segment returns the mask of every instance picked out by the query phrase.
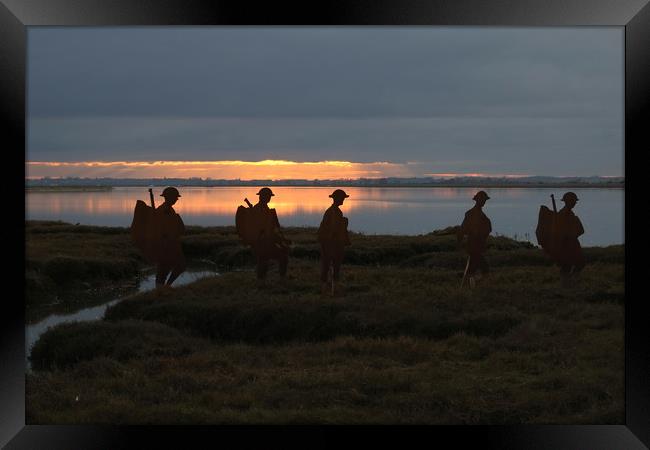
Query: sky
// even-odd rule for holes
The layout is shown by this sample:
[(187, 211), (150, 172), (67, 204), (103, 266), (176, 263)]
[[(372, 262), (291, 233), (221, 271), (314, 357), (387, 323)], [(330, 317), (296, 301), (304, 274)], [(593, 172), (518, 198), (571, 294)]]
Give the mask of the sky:
[(469, 174), (492, 176), (548, 175), (555, 176), (624, 176), (623, 27), (545, 28), (431, 27), (144, 27), (96, 28), (28, 27), (27, 177), (190, 177), (240, 179), (399, 177)]

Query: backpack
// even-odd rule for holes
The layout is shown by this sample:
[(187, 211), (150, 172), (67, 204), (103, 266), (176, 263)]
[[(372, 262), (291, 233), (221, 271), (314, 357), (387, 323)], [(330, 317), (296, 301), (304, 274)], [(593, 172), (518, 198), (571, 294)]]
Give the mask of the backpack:
[(159, 228), (157, 224), (155, 209), (149, 206), (142, 200), (137, 200), (130, 229), (131, 237), (133, 242), (143, 255), (146, 260), (150, 263), (154, 263), (158, 260)]
[(550, 210), (547, 206), (542, 205), (540, 208), (538, 218), (538, 223), (536, 229), (536, 235), (538, 243), (549, 256), (554, 257), (557, 250), (557, 233), (556, 233), (558, 213)]
[(248, 245), (252, 245), (257, 237), (257, 228), (253, 217), (254, 211), (252, 207), (246, 207), (241, 205), (236, 209), (235, 221), (236, 229), (239, 237), (244, 244)]

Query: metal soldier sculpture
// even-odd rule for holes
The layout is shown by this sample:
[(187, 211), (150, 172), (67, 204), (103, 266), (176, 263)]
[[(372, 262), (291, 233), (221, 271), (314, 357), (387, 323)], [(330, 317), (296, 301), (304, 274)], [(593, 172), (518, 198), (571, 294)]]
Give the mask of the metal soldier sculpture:
[(459, 243), (463, 240), (463, 236), (467, 236), (467, 244), (466, 248), (468, 255), (468, 259), (463, 280), (468, 276), (470, 287), (474, 288), (477, 277), (476, 274), (479, 269), (482, 275), (489, 274), (489, 266), (483, 255), (486, 249), (486, 242), (488, 237), (492, 230), (490, 219), (483, 213), (482, 208), (490, 197), (484, 191), (480, 191), (472, 198), (476, 202), (475, 206), (466, 212), (457, 236)]
[(344, 200), (349, 197), (343, 190), (337, 188), (329, 197), (333, 199), (333, 203), (325, 212), (318, 231), (318, 237), (321, 247), (321, 293), (325, 294), (329, 291), (328, 278), (331, 267), (332, 272), (331, 279), (331, 295), (334, 295), (337, 290), (337, 284), (340, 278), (340, 269), (344, 255), (344, 247), (351, 244), (349, 239), (347, 227), (348, 225), (348, 219), (344, 217), (339, 207), (343, 204)]
[(186, 268), (186, 261), (183, 253), (180, 239), (185, 230), (184, 224), (180, 216), (174, 211), (173, 206), (181, 196), (178, 190), (173, 187), (166, 187), (160, 195), (166, 199), (155, 211), (155, 225), (157, 229), (158, 245), (156, 275), (156, 286), (160, 287), (164, 285), (170, 286), (174, 281)]
[(257, 204), (252, 208), (251, 219), (254, 225), (256, 237), (252, 243), (252, 248), (257, 258), (257, 278), (260, 285), (264, 284), (268, 270), (269, 260), (274, 259), (278, 261), (279, 267), (279, 273), (282, 278), (286, 275), (288, 263), (288, 254), (290, 241), (282, 236), (281, 229), (275, 209), (271, 209), (268, 207), (271, 197), (275, 195), (270, 188), (265, 187), (258, 192), (259, 200)]
[(557, 213), (556, 232), (556, 258), (557, 262), (560, 266), (560, 271), (563, 285), (570, 285), (571, 279), (579, 274), (584, 267), (585, 263), (578, 237), (584, 234), (584, 229), (580, 220), (572, 211), (578, 200), (577, 194), (571, 192), (566, 192), (561, 199), (566, 205)]

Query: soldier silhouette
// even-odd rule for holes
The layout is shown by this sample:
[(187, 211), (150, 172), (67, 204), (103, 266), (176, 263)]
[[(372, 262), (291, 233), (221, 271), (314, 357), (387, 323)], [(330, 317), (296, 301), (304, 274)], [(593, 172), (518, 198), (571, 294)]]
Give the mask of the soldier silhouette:
[(486, 249), (486, 242), (488, 237), (492, 230), (490, 219), (484, 213), (482, 209), (489, 197), (485, 191), (479, 191), (472, 199), (476, 201), (475, 206), (466, 212), (457, 236), (459, 243), (461, 242), (464, 236), (467, 236), (467, 244), (466, 248), (468, 255), (468, 260), (463, 278), (468, 274), (470, 287), (475, 288), (476, 279), (481, 277), (476, 275), (479, 270), (485, 277), (489, 272), (489, 266), (483, 254)]
[(269, 187), (263, 187), (257, 194), (259, 197), (259, 201), (252, 209), (251, 219), (254, 225), (256, 235), (252, 243), (252, 247), (257, 259), (257, 279), (260, 286), (264, 285), (270, 260), (273, 259), (278, 261), (280, 276), (284, 278), (286, 275), (288, 263), (288, 254), (290, 241), (283, 236), (277, 215), (275, 210), (268, 207), (271, 197), (275, 195)]
[(581, 272), (585, 265), (585, 263), (578, 237), (584, 234), (584, 228), (579, 218), (574, 214), (572, 210), (576, 205), (578, 198), (574, 192), (566, 192), (561, 199), (566, 205), (557, 213), (556, 234), (557, 243), (556, 246), (556, 259), (560, 267), (561, 278), (564, 286), (568, 286), (573, 278)]
[(174, 281), (186, 268), (186, 261), (183, 253), (180, 239), (185, 230), (184, 224), (180, 216), (174, 211), (173, 206), (181, 196), (178, 190), (174, 187), (166, 187), (160, 195), (166, 199), (155, 211), (155, 225), (157, 237), (158, 248), (156, 261), (157, 265), (156, 270), (156, 287), (167, 286), (171, 286)]
[(343, 204), (344, 200), (349, 197), (343, 190), (337, 188), (329, 197), (333, 199), (333, 203), (325, 212), (318, 231), (318, 237), (321, 247), (321, 293), (326, 294), (328, 290), (328, 275), (332, 267), (331, 294), (334, 295), (338, 289), (337, 284), (340, 278), (340, 269), (344, 255), (344, 247), (351, 244), (349, 239), (347, 227), (348, 225), (348, 219), (344, 217), (339, 207)]

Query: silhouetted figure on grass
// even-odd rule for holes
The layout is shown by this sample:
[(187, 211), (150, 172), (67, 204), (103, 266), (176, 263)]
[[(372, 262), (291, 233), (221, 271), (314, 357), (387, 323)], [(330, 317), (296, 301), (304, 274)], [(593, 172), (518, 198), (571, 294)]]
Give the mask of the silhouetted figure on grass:
[[(461, 242), (464, 236), (467, 236), (467, 243), (466, 248), (468, 255), (468, 260), (463, 278), (468, 275), (470, 287), (474, 288), (476, 280), (482, 275), (486, 277), (489, 272), (489, 266), (483, 254), (485, 252), (487, 239), (492, 230), (490, 219), (483, 213), (482, 208), (490, 197), (483, 191), (479, 191), (472, 199), (476, 201), (475, 206), (466, 212), (457, 236), (459, 243)], [(480, 270), (480, 276), (476, 275)]]
[(572, 192), (566, 192), (561, 199), (566, 205), (557, 213), (556, 236), (557, 234), (556, 256), (556, 260), (560, 267), (561, 278), (563, 285), (567, 286), (571, 283), (571, 279), (576, 277), (582, 270), (585, 266), (585, 262), (578, 237), (584, 234), (584, 228), (579, 218), (574, 214), (572, 210), (576, 205), (578, 198), (576, 194)]
[(160, 195), (166, 199), (155, 211), (155, 221), (158, 228), (159, 239), (158, 244), (158, 253), (156, 271), (156, 286), (160, 287), (164, 285), (171, 286), (174, 281), (186, 268), (186, 261), (182, 250), (181, 241), (181, 237), (185, 231), (185, 226), (180, 216), (174, 211), (173, 206), (181, 196), (178, 190), (173, 187), (166, 187)]
[(251, 240), (252, 249), (256, 256), (257, 260), (257, 277), (259, 285), (264, 285), (270, 260), (277, 260), (279, 267), (279, 273), (281, 277), (285, 278), (287, 270), (289, 247), (290, 241), (283, 236), (277, 215), (276, 210), (268, 208), (268, 204), (274, 195), (270, 188), (265, 187), (258, 192), (259, 200), (257, 204), (253, 206), (250, 215), (251, 226), (254, 230), (254, 236)]
[(538, 243), (550, 258), (559, 265), (562, 284), (565, 288), (570, 286), (572, 277), (573, 279), (584, 269), (585, 263), (578, 237), (584, 233), (584, 229), (580, 220), (572, 211), (578, 200), (577, 195), (572, 192), (566, 192), (561, 199), (566, 205), (558, 212), (556, 208), (555, 197), (551, 195), (553, 211), (544, 205), (540, 207), (538, 222), (536, 232)]
[(142, 253), (146, 261), (156, 266), (156, 287), (170, 286), (177, 277), (185, 270), (186, 262), (182, 250), (180, 239), (184, 231), (183, 221), (173, 208), (181, 194), (173, 187), (168, 187), (163, 190), (161, 196), (165, 197), (165, 202), (157, 208), (155, 206), (153, 190), (149, 188), (150, 206), (141, 200), (137, 200), (132, 223), (130, 229), (132, 240), (135, 245)]
[[(321, 293), (325, 294), (329, 291), (333, 296), (338, 290), (338, 284), (340, 277), (340, 269), (343, 259), (345, 246), (351, 245), (348, 234), (348, 219), (344, 217), (339, 207), (343, 204), (344, 200), (349, 197), (343, 190), (337, 188), (329, 197), (333, 199), (333, 203), (325, 212), (318, 231), (318, 237), (321, 247)], [(331, 276), (331, 280), (327, 280), (332, 270)]]

